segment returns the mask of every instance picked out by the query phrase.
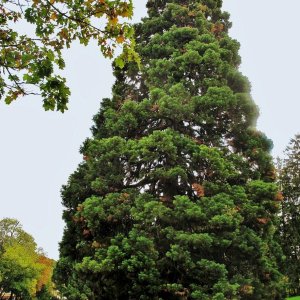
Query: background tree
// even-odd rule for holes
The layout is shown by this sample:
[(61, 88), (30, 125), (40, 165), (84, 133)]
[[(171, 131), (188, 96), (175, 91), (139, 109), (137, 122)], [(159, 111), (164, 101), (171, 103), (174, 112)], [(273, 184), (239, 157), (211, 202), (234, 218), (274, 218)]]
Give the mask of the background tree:
[(300, 136), (298, 133), (290, 142), (289, 146), (286, 149), (284, 158), (279, 160), (278, 166), (279, 178), (279, 183), (283, 192), (283, 196), (282, 209), (280, 214), (281, 222), (280, 240), (286, 259), (282, 266), (289, 280), (288, 290), (291, 295), (300, 295)]
[(1, 220), (0, 221), (0, 243), (3, 245), (9, 245), (15, 242), (19, 244), (23, 245), (32, 250), (32, 249), (36, 250), (36, 244), (34, 241), (33, 237), (23, 230), (22, 226), (18, 220), (9, 218), (5, 218)]
[(56, 262), (52, 259), (48, 258), (45, 254), (39, 254), (38, 261), (38, 262), (42, 267), (42, 269), (39, 277), (37, 282), (36, 289), (41, 299), (46, 297), (46, 295), (52, 295), (54, 290), (54, 287), (52, 281), (52, 276), (55, 263)]
[(240, 59), (238, 54), (239, 44), (228, 36), (229, 15), (221, 10), (221, 0), (149, 0), (147, 4), (149, 16), (136, 26), (137, 50), (141, 58), (141, 70), (133, 63), (129, 63), (122, 69), (115, 66), (114, 71), (116, 78), (112, 99), (104, 99), (100, 111), (94, 118), (93, 138), (86, 140), (81, 150), (85, 158), (62, 191), (66, 228), (60, 247), (60, 256), (55, 273), (55, 278), (59, 288), (67, 299), (239, 299), (282, 299), (283, 280), (277, 266), (277, 260), (281, 255), (280, 247), (273, 238), (277, 223), (278, 191), (274, 183), (275, 173), (270, 154), (272, 143), (255, 126), (258, 111), (250, 95), (250, 83), (238, 70)]
[[(0, 0), (0, 42), (1, 46), (0, 55), (0, 99), (4, 99), (7, 104), (21, 96), (32, 94), (41, 96), (45, 110), (56, 109), (63, 112), (67, 107), (70, 91), (66, 84), (66, 80), (57, 74), (56, 68), (64, 69), (64, 62), (61, 52), (63, 48), (69, 48), (72, 42), (77, 40), (82, 44), (87, 45), (90, 40), (96, 40), (104, 57), (113, 58), (116, 47), (121, 46), (123, 52), (116, 60), (116, 64), (122, 66), (125, 60), (137, 59), (132, 38), (133, 31), (131, 26), (124, 22), (120, 22), (120, 18), (132, 18), (132, 0), (119, 0), (115, 1), (107, 0), (83, 0), (79, 1), (67, 0)], [(34, 24), (35, 31), (32, 35), (20, 33), (16, 24), (27, 22)]]
[(0, 220), (0, 241), (3, 250), (1, 255), (0, 264), (0, 299), (3, 299), (6, 293), (10, 293), (12, 298), (16, 297), (19, 299), (33, 299), (37, 292), (43, 289), (48, 289), (50, 294), (52, 288), (51, 277), (54, 265), (54, 261), (47, 258), (40, 253), (32, 236), (24, 231), (19, 221), (14, 219), (5, 218), (5, 219)]
[(5, 248), (5, 252), (1, 260), (1, 266), (2, 280), (0, 284), (2, 290), (6, 292), (10, 292), (14, 295), (23, 299), (32, 299), (32, 296), (35, 295), (36, 290), (37, 278), (40, 271), (40, 267), (37, 263), (37, 257), (35, 253), (25, 246), (21, 245), (14, 241), (13, 243)]

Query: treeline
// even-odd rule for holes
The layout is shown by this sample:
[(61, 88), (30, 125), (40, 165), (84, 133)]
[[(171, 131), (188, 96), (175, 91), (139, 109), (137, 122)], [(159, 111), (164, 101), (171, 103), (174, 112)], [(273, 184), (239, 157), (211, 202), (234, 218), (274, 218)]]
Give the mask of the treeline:
[(34, 299), (47, 300), (51, 299), (54, 294), (53, 286), (51, 279), (55, 261), (47, 257), (41, 249), (38, 249), (33, 237), (22, 229), (20, 222), (14, 219), (6, 218), (1, 220), (0, 221), (0, 299), (20, 299), (25, 300)]

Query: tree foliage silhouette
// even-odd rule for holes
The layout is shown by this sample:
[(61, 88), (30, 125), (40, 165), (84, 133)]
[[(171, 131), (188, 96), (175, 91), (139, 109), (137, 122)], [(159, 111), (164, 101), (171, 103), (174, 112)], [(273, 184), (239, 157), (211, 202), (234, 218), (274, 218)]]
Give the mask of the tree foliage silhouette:
[(0, 219), (0, 299), (7, 299), (7, 294), (9, 294), (11, 299), (31, 299), (35, 298), (36, 294), (42, 289), (42, 285), (46, 287), (51, 291), (52, 287), (51, 277), (54, 265), (54, 261), (48, 258), (39, 250), (32, 236), (23, 230), (22, 226), (18, 220), (8, 218)]
[(285, 273), (288, 277), (288, 293), (291, 295), (300, 295), (300, 235), (299, 231), (300, 225), (300, 136), (298, 133), (291, 141), (285, 152), (285, 158), (280, 160), (278, 166), (279, 178), (279, 183), (283, 192), (282, 197), (278, 200), (283, 200), (281, 214), (280, 213), (281, 221), (281, 228), (279, 237), (286, 259), (282, 267)]
[(239, 44), (228, 36), (229, 15), (221, 10), (222, 1), (214, 0), (148, 0), (148, 15), (136, 28), (137, 50), (141, 58), (141, 70), (133, 63), (128, 63), (122, 70), (115, 65), (114, 72), (116, 78), (111, 99), (103, 99), (100, 111), (94, 118), (93, 137), (86, 140), (81, 150), (84, 159), (62, 190), (66, 227), (60, 247), (60, 255), (55, 274), (56, 282), (63, 295), (70, 299), (281, 299), (282, 277), (277, 268), (277, 261), (280, 257), (280, 248), (273, 237), (276, 228), (277, 188), (274, 183), (275, 173), (270, 154), (272, 142), (254, 127), (258, 111), (250, 95), (250, 83), (238, 70), (240, 59), (238, 54)]

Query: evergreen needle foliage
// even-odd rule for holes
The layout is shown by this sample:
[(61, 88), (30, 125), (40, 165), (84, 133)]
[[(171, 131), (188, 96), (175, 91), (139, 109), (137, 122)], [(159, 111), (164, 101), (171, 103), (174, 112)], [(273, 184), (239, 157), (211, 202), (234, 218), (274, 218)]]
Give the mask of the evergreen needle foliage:
[(280, 242), (282, 246), (284, 253), (286, 256), (286, 260), (283, 265), (283, 269), (288, 278), (288, 293), (291, 295), (299, 295), (300, 291), (300, 136), (298, 133), (291, 141), (285, 152), (285, 158), (279, 161), (278, 169), (279, 173), (279, 183), (282, 189), (284, 200), (282, 205), (281, 218)]
[(229, 15), (221, 10), (222, 0), (148, 0), (148, 16), (136, 28), (137, 50), (141, 57), (141, 70), (133, 63), (127, 63), (123, 69), (114, 68), (116, 78), (112, 99), (103, 99), (100, 111), (94, 118), (93, 138), (86, 140), (81, 150), (85, 158), (62, 191), (66, 227), (60, 247), (60, 256), (55, 275), (56, 284), (67, 299), (197, 299), (201, 300), (244, 299), (282, 299), (283, 279), (277, 268), (277, 261), (281, 255), (280, 247), (273, 239), (277, 224), (278, 190), (274, 182), (275, 172), (269, 152), (273, 144), (255, 126), (258, 111), (250, 96), (250, 83), (238, 70), (240, 59), (238, 54), (239, 44), (228, 36)]

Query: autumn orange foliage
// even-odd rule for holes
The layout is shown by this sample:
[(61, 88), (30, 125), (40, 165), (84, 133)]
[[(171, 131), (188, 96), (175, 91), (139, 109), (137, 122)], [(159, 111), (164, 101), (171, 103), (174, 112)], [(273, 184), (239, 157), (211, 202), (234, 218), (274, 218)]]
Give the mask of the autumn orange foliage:
[(269, 221), (269, 219), (267, 218), (257, 218), (258, 223), (264, 225), (266, 225)]
[(37, 291), (39, 291), (41, 290), (43, 286), (47, 286), (51, 285), (51, 281), (54, 265), (55, 261), (43, 255), (40, 255), (38, 261), (38, 263), (42, 265), (43, 269), (37, 283)]
[(194, 184), (193, 182), (192, 187), (198, 197), (201, 197), (205, 196), (204, 187), (202, 185), (195, 183)]
[(278, 202), (283, 201), (284, 198), (282, 192), (279, 191), (275, 196), (275, 201), (280, 201)]

